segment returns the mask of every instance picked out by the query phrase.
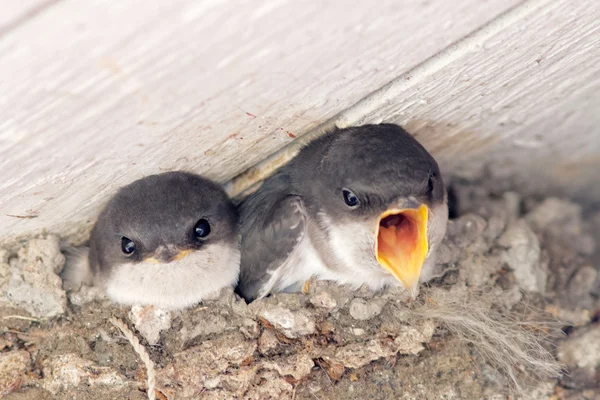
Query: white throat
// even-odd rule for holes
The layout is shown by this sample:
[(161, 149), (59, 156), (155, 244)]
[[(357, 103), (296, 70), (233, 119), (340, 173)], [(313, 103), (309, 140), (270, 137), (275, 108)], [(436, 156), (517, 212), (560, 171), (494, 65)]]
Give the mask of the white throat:
[(109, 298), (116, 302), (129, 305), (153, 305), (166, 309), (177, 309), (186, 308), (198, 303), (203, 299), (225, 287), (235, 285), (238, 279), (240, 260), (240, 251), (235, 247), (218, 244), (209, 244), (180, 260), (164, 264), (156, 264), (144, 262), (138, 263), (122, 264), (114, 267), (105, 284), (106, 292)]

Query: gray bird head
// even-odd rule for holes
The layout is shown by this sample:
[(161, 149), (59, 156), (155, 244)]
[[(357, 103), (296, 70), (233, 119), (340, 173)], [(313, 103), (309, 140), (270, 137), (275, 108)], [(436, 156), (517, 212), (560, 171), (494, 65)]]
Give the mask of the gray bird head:
[(411, 292), (416, 292), (423, 265), (427, 258), (444, 236), (447, 222), (446, 189), (436, 161), (413, 137), (397, 125), (380, 124), (338, 130), (311, 143), (298, 155), (299, 173), (294, 179), (296, 187), (300, 186), (310, 214), (315, 215), (322, 230), (328, 233), (331, 249), (338, 253), (331, 256), (345, 261), (345, 265), (356, 266), (356, 273), (364, 272), (365, 268), (378, 275), (382, 268), (397, 279)]
[[(204, 294), (212, 288), (216, 289), (236, 281), (239, 265), (237, 213), (221, 186), (194, 174), (181, 172), (169, 172), (143, 178), (124, 187), (112, 198), (100, 215), (93, 229), (90, 240), (90, 266), (105, 282), (109, 296), (122, 303), (163, 303), (177, 307), (195, 297)], [(186, 300), (174, 299), (188, 291)], [(195, 289), (186, 285), (196, 285)]]

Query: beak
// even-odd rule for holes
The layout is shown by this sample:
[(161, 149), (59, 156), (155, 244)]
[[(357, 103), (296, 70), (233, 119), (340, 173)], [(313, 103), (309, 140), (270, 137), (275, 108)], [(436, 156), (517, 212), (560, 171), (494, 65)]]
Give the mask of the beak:
[(381, 266), (397, 278), (414, 298), (418, 293), (418, 287), (421, 270), (428, 253), (427, 227), (428, 219), (428, 206), (421, 204), (411, 208), (388, 209), (380, 216), (377, 230), (376, 251), (376, 257)]
[(160, 245), (155, 251), (152, 256), (145, 259), (144, 258), (144, 262), (155, 264), (162, 264), (169, 263), (173, 261), (177, 261), (184, 258), (193, 252), (193, 250), (178, 250), (175, 246), (171, 245)]

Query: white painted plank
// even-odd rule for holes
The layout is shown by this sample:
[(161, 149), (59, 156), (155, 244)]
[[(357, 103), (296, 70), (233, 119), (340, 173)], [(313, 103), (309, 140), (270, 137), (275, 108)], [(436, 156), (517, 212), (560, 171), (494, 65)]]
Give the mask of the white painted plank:
[(293, 136), (316, 126), (518, 2), (501, 0), (450, 2), (443, 0), (423, 2), (401, 1), (357, 2), (351, 7), (343, 0), (328, 1), (316, 9), (313, 1), (165, 1), (161, 2), (92, 0), (83, 3), (73, 0), (60, 2), (0, 42), (0, 107), (3, 118), (0, 122), (0, 221), (5, 236), (40, 228), (58, 229), (63, 224), (93, 217), (102, 203), (117, 187), (149, 173), (182, 168), (197, 171), (224, 182), (291, 141)]
[[(433, 152), (447, 174), (476, 178), (494, 178), (497, 184), (532, 192), (548, 192), (576, 197), (586, 201), (600, 201), (600, 115), (600, 9), (593, 0), (574, 2), (567, 0), (529, 1), (406, 74), (339, 115), (332, 123), (340, 126), (383, 121), (399, 123), (406, 126)], [(261, 177), (294, 155), (300, 143), (295, 143), (233, 182), (230, 189), (234, 192), (242, 190), (257, 177)]]
[(27, 22), (31, 18), (56, 2), (58, 0), (0, 0), (0, 36), (1, 36), (16, 28), (20, 25)]
[(501, 185), (511, 186), (516, 185), (524, 191), (536, 193), (551, 192), (590, 201), (600, 201), (600, 85), (600, 8), (594, 0), (575, 2), (567, 0), (548, 1), (540, 11), (531, 14), (490, 38), (474, 53), (467, 54), (408, 90), (400, 92), (374, 112), (362, 117), (360, 122), (387, 120), (403, 124), (413, 131), (436, 156), (446, 171), (459, 176), (493, 178)]

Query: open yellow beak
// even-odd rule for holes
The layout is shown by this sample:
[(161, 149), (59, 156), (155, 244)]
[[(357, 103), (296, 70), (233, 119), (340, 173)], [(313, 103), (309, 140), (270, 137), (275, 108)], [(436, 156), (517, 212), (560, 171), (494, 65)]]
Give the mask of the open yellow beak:
[(418, 285), (421, 269), (428, 252), (427, 228), (428, 218), (428, 207), (421, 204), (418, 209), (391, 209), (384, 212), (380, 217), (377, 230), (376, 251), (376, 257), (381, 266), (388, 271), (401, 282), (406, 289), (414, 293)]
[[(181, 260), (193, 252), (193, 250), (182, 250), (177, 253), (169, 262)], [(150, 256), (142, 261), (154, 264), (164, 264), (165, 262), (158, 259), (154, 256)]]

